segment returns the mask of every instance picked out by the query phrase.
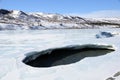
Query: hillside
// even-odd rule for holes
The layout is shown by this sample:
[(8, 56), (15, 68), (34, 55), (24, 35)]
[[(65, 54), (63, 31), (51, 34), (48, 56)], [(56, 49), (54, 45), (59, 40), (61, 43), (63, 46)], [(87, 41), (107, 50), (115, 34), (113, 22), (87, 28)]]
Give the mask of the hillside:
[(36, 12), (32, 13), (27, 13), (22, 11), (14, 10), (10, 10), (0, 9), (0, 30), (18, 30), (16, 29), (24, 30), (28, 29), (33, 30), (50, 29), (85, 29), (102, 28), (120, 28), (120, 18), (84, 18), (77, 16), (63, 15), (59, 14), (43, 13)]

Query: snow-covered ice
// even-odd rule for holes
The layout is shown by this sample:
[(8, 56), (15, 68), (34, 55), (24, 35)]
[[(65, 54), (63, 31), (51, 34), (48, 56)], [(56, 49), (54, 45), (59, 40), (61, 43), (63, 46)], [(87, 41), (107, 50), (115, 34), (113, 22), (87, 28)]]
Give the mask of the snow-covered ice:
[[(101, 38), (97, 39), (95, 35), (100, 33), (98, 32), (108, 32), (112, 33), (115, 32), (120, 33), (120, 29), (116, 28), (118, 29), (88, 29), (80, 30), (82, 29), (58, 30), (44, 30), (36, 31), (38, 30), (33, 31), (29, 30), (7, 31), (1, 31), (0, 34), (0, 80), (9, 80), (7, 79), (14, 80), (104, 80), (108, 78), (109, 77), (111, 77), (116, 73), (120, 71), (120, 63), (119, 65), (120, 57), (120, 45), (119, 39), (120, 41), (120, 35), (118, 35), (108, 38)], [(108, 54), (102, 56), (92, 57), (88, 57), (81, 60), (76, 63), (67, 65), (62, 65), (53, 67), (45, 68), (37, 68), (29, 66), (23, 63), (22, 61), (26, 56), (26, 54), (32, 52), (36, 51), (40, 51), (45, 50), (51, 48), (62, 47), (70, 45), (85, 45), (83, 44), (87, 44), (106, 45), (113, 45), (115, 49), (116, 50)], [(115, 79), (119, 80), (120, 79), (119, 76)]]

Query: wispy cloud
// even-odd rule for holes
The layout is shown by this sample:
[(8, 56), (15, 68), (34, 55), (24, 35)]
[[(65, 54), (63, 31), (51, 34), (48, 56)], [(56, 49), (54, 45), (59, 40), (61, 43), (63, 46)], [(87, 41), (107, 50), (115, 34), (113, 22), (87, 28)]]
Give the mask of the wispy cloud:
[(104, 18), (102, 17), (106, 18), (104, 17), (109, 18), (118, 18), (119, 17), (120, 19), (120, 10), (103, 10), (101, 11), (97, 11), (89, 13), (81, 14), (77, 13), (69, 14), (72, 15), (77, 15), (82, 17), (95, 18)]

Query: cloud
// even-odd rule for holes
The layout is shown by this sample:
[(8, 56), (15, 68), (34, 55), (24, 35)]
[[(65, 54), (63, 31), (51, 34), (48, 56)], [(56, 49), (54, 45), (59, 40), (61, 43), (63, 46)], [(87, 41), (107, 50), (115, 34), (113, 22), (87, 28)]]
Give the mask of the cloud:
[(82, 17), (93, 18), (106, 18), (104, 17), (109, 18), (120, 18), (120, 10), (104, 10), (100, 11), (97, 11), (83, 14), (76, 13), (78, 14), (74, 13), (76, 14), (69, 14), (72, 15), (77, 15)]

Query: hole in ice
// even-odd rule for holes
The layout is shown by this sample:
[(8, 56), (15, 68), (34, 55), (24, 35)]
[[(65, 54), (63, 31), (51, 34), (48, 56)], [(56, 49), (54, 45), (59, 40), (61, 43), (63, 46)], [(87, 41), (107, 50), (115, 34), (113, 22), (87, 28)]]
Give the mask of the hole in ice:
[(24, 63), (33, 67), (49, 67), (63, 65), (71, 64), (79, 61), (82, 59), (84, 59), (86, 57), (92, 57), (104, 55), (111, 52), (115, 50), (111, 45), (94, 45), (88, 44), (86, 45), (76, 45), (68, 46), (60, 48), (56, 48), (44, 50), (39, 52), (32, 52), (27, 54), (23, 61)]

